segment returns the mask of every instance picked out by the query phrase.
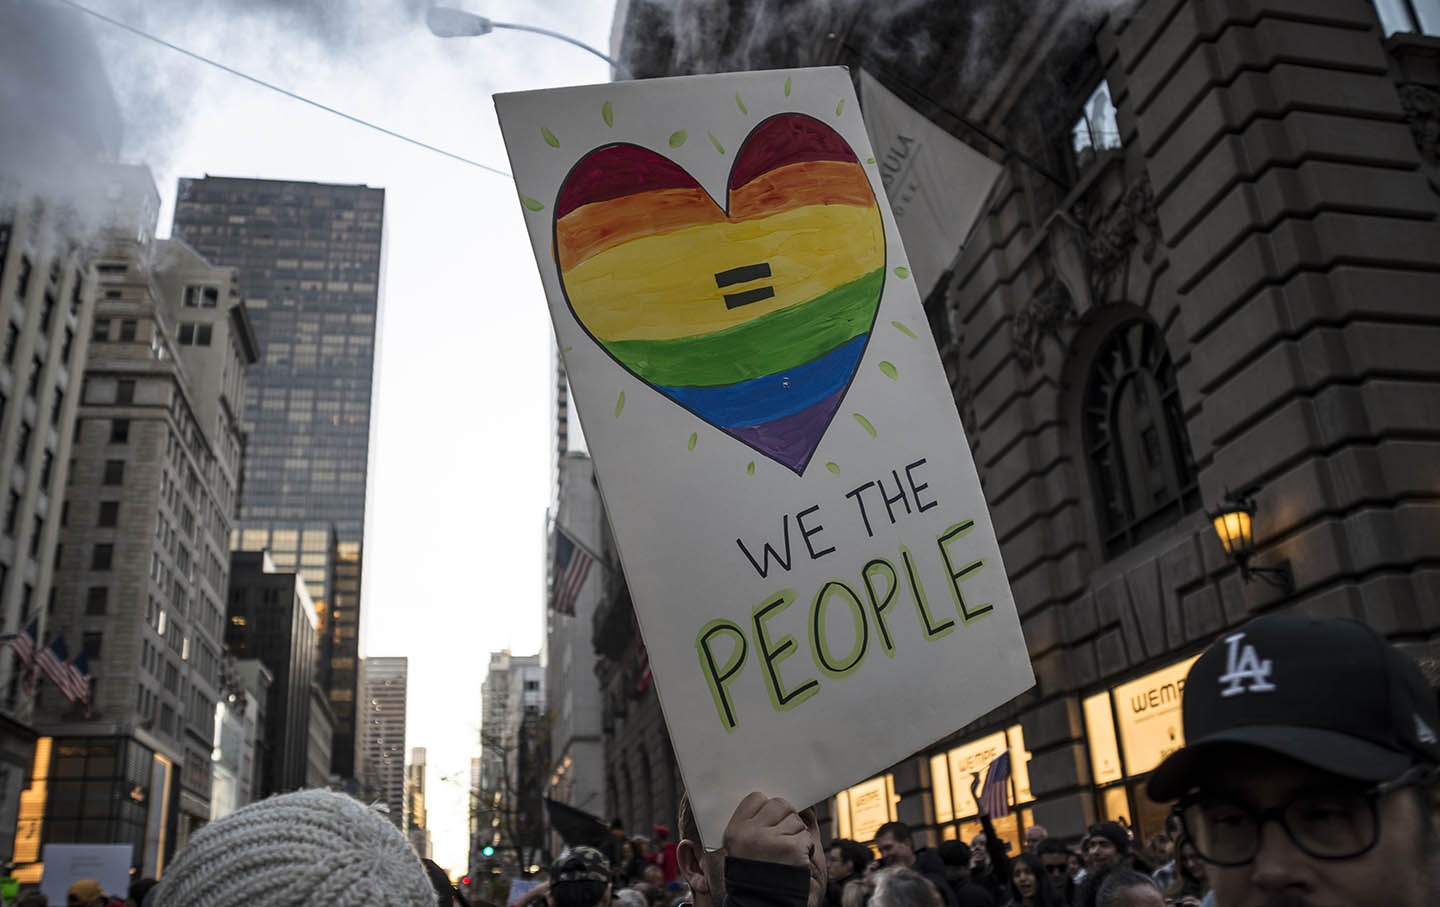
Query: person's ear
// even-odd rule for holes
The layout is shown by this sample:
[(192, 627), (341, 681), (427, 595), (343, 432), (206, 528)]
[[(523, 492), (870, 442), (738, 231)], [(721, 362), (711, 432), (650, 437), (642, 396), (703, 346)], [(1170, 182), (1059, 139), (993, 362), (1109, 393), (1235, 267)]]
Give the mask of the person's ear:
[(710, 882), (704, 871), (704, 851), (699, 843), (690, 839), (684, 839), (678, 844), (676, 852), (680, 873), (693, 891), (707, 895), (711, 894)]

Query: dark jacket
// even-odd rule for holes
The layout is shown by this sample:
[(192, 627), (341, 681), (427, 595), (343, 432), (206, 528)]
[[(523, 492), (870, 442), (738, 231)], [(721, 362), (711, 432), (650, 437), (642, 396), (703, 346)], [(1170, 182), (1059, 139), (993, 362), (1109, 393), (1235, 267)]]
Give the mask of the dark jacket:
[(950, 887), (955, 897), (958, 907), (998, 907), (998, 903), (987, 889), (967, 879), (963, 882), (951, 882)]
[(945, 902), (946, 907), (958, 907), (955, 894), (951, 888), (945, 875), (944, 866), (938, 854), (929, 848), (920, 848), (915, 851), (915, 863), (913, 869), (932, 883)]
[(725, 892), (724, 907), (806, 907), (809, 895), (810, 873), (809, 868), (726, 856), (725, 861)]
[(851, 881), (858, 881), (862, 879), (861, 875), (853, 872), (843, 877), (828, 880), (825, 901), (827, 907), (842, 907), (843, 901), (843, 892), (845, 884)]

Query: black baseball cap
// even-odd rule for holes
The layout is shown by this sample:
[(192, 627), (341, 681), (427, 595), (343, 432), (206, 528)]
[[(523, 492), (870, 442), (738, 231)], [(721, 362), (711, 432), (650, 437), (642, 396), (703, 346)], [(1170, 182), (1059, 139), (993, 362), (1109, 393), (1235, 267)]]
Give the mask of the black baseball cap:
[(1262, 617), (1220, 637), (1191, 667), (1184, 687), (1183, 722), (1186, 746), (1168, 757), (1152, 775), (1146, 788), (1152, 801), (1174, 800), (1192, 790), (1198, 773), (1222, 746), (1241, 744), (1267, 750), (1339, 776), (1372, 783), (1393, 779), (1415, 764), (1440, 764), (1440, 712), (1435, 695), (1415, 662), (1362, 622), (1277, 615)]

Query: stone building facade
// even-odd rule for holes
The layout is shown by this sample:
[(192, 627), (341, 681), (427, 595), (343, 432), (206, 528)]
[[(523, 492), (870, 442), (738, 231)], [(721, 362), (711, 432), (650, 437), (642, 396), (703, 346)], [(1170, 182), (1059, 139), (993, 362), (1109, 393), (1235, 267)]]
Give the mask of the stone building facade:
[[(1143, 797), (1145, 775), (1179, 740), (1178, 709), (1187, 662), (1222, 632), (1269, 611), (1362, 619), (1400, 642), (1426, 642), (1440, 630), (1440, 371), (1434, 356), (1440, 288), (1440, 30), (1417, 6), (1352, 0), (1144, 0), (1098, 5), (1005, 0), (870, 8), (870, 4), (813, 4), (782, 14), (736, 0), (631, 1), (617, 19), (615, 47), (638, 77), (826, 64), (864, 68), (936, 123), (1005, 165), (987, 210), (926, 306), (991, 509), (1038, 681), (1033, 690), (824, 805), (831, 832), (866, 840), (880, 822), (899, 817), (938, 841), (974, 828), (969, 782), (1003, 748), (1012, 752), (1017, 811), (1000, 829), (1014, 841), (1033, 822), (1069, 838), (1098, 818), (1123, 818), (1144, 835), (1157, 829), (1165, 808)], [(606, 657), (607, 727), (664, 740), (663, 727), (632, 728), (645, 711), (629, 686), (625, 591), (620, 587), (596, 616), (596, 646)], [(1239, 496), (1253, 499), (1254, 567), (1288, 568), (1292, 584), (1244, 570), (1223, 551), (1209, 514)], [(637, 774), (656, 787), (655, 748), (613, 733), (614, 803), (633, 803)]]

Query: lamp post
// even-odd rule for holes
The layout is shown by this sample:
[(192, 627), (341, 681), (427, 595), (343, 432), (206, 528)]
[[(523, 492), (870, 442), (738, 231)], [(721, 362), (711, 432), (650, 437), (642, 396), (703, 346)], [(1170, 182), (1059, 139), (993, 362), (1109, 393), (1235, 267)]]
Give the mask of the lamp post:
[(1253, 519), (1256, 507), (1252, 492), (1243, 492), (1237, 495), (1227, 491), (1220, 507), (1209, 515), (1225, 552), (1238, 566), (1242, 580), (1248, 583), (1252, 577), (1256, 577), (1288, 594), (1294, 591), (1293, 573), (1288, 560), (1274, 567), (1255, 567), (1250, 565), (1249, 560), (1254, 551), (1253, 528)]
[(482, 36), (496, 29), (507, 29), (531, 32), (554, 38), (576, 46), (600, 58), (609, 64), (625, 79), (633, 79), (633, 75), (626, 66), (594, 47), (562, 33), (540, 27), (497, 21), (458, 9), (440, 6), (433, 6), (427, 11), (426, 22), (431, 33), (441, 38)]

